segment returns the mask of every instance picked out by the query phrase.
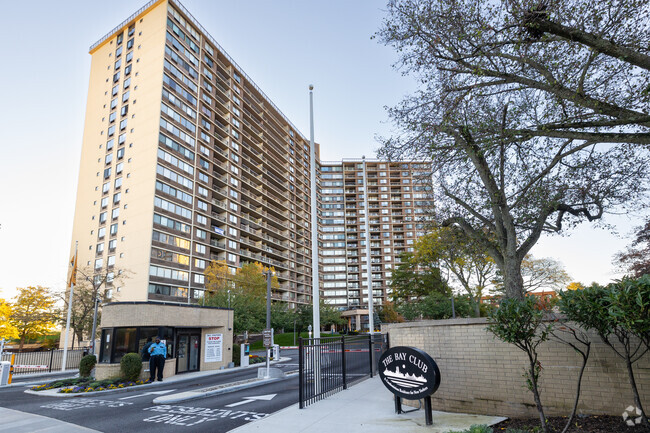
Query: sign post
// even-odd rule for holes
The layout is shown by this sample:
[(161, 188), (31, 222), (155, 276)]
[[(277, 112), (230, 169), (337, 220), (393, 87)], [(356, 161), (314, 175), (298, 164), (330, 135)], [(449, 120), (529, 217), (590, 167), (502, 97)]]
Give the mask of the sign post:
[(389, 349), (381, 356), (378, 363), (379, 369), (379, 375), (386, 388), (395, 395), (395, 411), (402, 414), (401, 403), (402, 398), (414, 400), (424, 399), (426, 425), (433, 425), (432, 415), (431, 396), (438, 389), (441, 380), (439, 368), (433, 359), (425, 352), (416, 348), (398, 346)]
[(266, 349), (267, 354), (266, 361), (266, 374), (265, 378), (270, 378), (270, 349), (272, 345), (272, 329), (267, 328), (263, 330), (263, 343)]

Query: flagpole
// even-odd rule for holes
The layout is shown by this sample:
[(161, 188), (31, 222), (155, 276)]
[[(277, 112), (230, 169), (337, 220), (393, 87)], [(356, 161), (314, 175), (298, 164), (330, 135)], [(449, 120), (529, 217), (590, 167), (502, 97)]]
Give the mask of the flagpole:
[(65, 335), (64, 342), (64, 348), (62, 360), (61, 371), (65, 371), (66, 367), (70, 325), (72, 304), (73, 298), (74, 283), (76, 283), (77, 259), (77, 253), (78, 243), (76, 240), (75, 245), (75, 251), (73, 267), (72, 272), (70, 277), (68, 309), (67, 314)]
[(310, 175), (311, 191), (311, 226), (312, 270), (312, 291), (313, 323), (314, 339), (320, 338), (320, 316), (319, 265), (318, 242), (318, 213), (316, 169), (316, 152), (314, 138), (313, 99), (313, 85), (309, 85), (310, 109), (310, 159), (311, 171)]

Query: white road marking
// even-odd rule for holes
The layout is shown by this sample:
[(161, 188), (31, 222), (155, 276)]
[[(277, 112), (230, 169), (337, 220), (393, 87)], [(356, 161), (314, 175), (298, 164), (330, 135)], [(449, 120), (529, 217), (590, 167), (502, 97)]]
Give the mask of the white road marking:
[(277, 394), (269, 394), (267, 395), (257, 396), (253, 396), (245, 397), (242, 401), (230, 404), (225, 406), (226, 407), (233, 407), (252, 402), (253, 401), (257, 401), (261, 400), (265, 401), (269, 401), (274, 398)]
[(120, 398), (119, 400), (123, 400), (135, 398), (150, 395), (162, 395), (176, 390), (174, 389), (170, 389), (172, 390), (154, 391), (148, 392), (127, 397)]

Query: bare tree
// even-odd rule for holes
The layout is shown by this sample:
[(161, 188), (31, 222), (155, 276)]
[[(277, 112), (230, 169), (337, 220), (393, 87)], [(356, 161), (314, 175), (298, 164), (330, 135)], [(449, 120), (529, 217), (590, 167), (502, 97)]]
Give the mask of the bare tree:
[(490, 254), (503, 276), (506, 297), (523, 298), (524, 288), (520, 264), (544, 232), (559, 232), (582, 221), (599, 222), (607, 212), (642, 209), (648, 186), (647, 165), (649, 161), (647, 148), (637, 144), (650, 142), (647, 132), (647, 95), (640, 95), (647, 87), (649, 72), (618, 58), (602, 54), (581, 42), (533, 30), (530, 14), (549, 20), (564, 19), (583, 27), (593, 20), (603, 38), (624, 37), (614, 24), (642, 32), (620, 43), (644, 53), (648, 37), (647, 20), (636, 21), (648, 12), (635, 1), (621, 2), (628, 16), (619, 15), (614, 6), (595, 6), (586, 0), (555, 3), (461, 0), (448, 1), (398, 0), (389, 2), (388, 17), (379, 35), (382, 41), (400, 51), (399, 68), (420, 78), (422, 89), (388, 112), (403, 134), (384, 140), (379, 154), (390, 158), (432, 158), (436, 204), (434, 215), (440, 225), (456, 225)]
[[(101, 321), (101, 306), (117, 295), (113, 289), (128, 276), (128, 272), (111, 267), (104, 267), (96, 269), (91, 266), (77, 269), (77, 284), (74, 288), (70, 325), (78, 342), (83, 341), (86, 337), (91, 340), (93, 339), (92, 333), (95, 308), (97, 306), (96, 324)], [(66, 322), (69, 299), (69, 291), (65, 293), (61, 293), (59, 297), (64, 303), (64, 313), (61, 319), (64, 326)], [(71, 345), (74, 347), (74, 337)]]

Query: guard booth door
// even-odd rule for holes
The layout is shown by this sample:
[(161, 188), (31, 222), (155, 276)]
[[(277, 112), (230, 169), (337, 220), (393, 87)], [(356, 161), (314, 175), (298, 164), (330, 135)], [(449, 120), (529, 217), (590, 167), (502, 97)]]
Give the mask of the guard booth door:
[(201, 333), (200, 330), (177, 330), (177, 373), (195, 371), (199, 371)]

